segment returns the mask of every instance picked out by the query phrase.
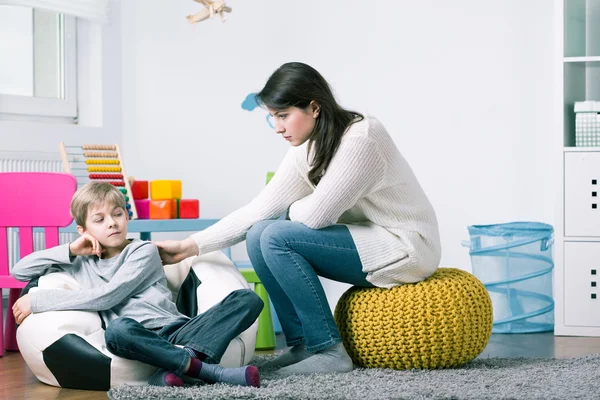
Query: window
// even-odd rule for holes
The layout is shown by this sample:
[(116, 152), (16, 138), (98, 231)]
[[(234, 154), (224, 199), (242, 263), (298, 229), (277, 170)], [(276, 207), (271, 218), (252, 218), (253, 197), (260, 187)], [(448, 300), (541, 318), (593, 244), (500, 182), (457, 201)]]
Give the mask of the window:
[(75, 18), (51, 11), (40, 10), (22, 6), (0, 5), (0, 114), (5, 114), (69, 118), (72, 122), (77, 118), (76, 63), (76, 31)]

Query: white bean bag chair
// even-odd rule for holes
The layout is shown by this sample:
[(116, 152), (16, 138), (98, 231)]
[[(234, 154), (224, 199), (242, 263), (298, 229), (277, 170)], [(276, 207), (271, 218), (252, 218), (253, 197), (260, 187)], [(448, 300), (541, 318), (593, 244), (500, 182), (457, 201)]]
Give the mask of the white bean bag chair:
[[(21, 354), (29, 367), (39, 380), (50, 385), (74, 389), (97, 390), (105, 391), (120, 384), (143, 385), (156, 370), (153, 366), (115, 356), (107, 350), (101, 320), (97, 312), (72, 311), (50, 311), (30, 315), (17, 330), (17, 340)], [(234, 290), (249, 288), (248, 284), (232, 262), (221, 252), (214, 252), (202, 256), (189, 258), (177, 264), (165, 266), (169, 287), (174, 294), (174, 299), (178, 299), (180, 287), (188, 302), (191, 298), (197, 307), (197, 314), (201, 314), (223, 299)], [(255, 347), (258, 322), (255, 322), (251, 327), (231, 342), (222, 358), (220, 365), (226, 367), (238, 367), (247, 364), (253, 356)], [(38, 288), (72, 290), (80, 286), (68, 273), (60, 272), (46, 275), (39, 279)]]

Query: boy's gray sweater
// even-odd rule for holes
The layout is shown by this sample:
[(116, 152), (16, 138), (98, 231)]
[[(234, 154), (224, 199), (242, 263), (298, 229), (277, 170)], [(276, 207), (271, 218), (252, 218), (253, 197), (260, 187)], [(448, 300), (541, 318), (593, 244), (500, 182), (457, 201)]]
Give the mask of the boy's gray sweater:
[(101, 259), (96, 256), (78, 256), (70, 257), (68, 244), (33, 253), (20, 260), (12, 269), (12, 274), (17, 280), (28, 281), (35, 277), (58, 271), (64, 271), (74, 277), (81, 286), (80, 290), (38, 290), (30, 293), (31, 310), (35, 313), (47, 311), (73, 310), (98, 311), (106, 325), (111, 321), (119, 317), (126, 317), (134, 319), (149, 329), (159, 328), (182, 318), (188, 319), (183, 314), (179, 313), (167, 285), (167, 281), (157, 248), (153, 243), (135, 239), (120, 254), (109, 259)]

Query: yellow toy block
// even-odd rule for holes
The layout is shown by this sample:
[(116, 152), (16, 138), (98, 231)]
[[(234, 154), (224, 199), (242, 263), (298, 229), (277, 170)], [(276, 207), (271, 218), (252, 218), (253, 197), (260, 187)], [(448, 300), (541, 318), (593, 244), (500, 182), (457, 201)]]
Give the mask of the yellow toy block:
[(180, 180), (155, 180), (150, 182), (150, 194), (152, 200), (160, 200), (181, 199), (182, 195), (182, 184)]

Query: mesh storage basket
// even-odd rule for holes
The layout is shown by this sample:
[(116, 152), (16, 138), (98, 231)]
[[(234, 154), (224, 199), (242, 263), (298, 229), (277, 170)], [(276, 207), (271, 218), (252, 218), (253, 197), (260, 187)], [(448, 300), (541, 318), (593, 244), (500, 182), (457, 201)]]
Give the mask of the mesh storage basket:
[(532, 222), (515, 222), (506, 224), (469, 226), (470, 241), (462, 243), (470, 249), (473, 273), (486, 287), (492, 300), (494, 318), (493, 333), (521, 333), (551, 331), (554, 327), (554, 302), (552, 296), (552, 272), (554, 264), (552, 259), (553, 227), (547, 224)]

